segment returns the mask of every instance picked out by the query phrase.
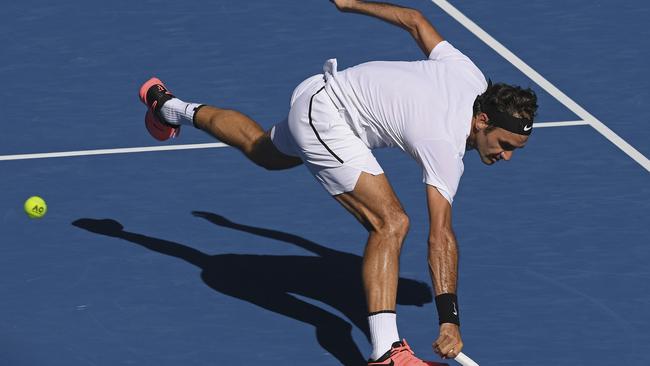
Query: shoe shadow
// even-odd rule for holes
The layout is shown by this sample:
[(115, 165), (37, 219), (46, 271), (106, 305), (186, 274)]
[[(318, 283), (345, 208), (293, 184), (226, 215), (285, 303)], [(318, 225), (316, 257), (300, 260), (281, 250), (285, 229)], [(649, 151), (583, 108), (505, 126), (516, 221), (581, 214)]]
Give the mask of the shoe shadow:
[[(94, 233), (122, 239), (142, 246), (157, 252), (182, 259), (202, 269), (201, 277), (205, 284), (219, 292), (251, 303), (268, 310), (314, 326), (318, 343), (344, 365), (363, 365), (367, 362), (352, 339), (352, 324), (338, 316), (298, 298), (294, 294), (322, 302), (340, 311), (369, 338), (364, 292), (361, 279), (362, 257), (331, 249), (295, 235), (283, 232), (236, 223), (214, 213), (194, 211), (192, 215), (205, 219), (213, 224), (292, 244), (313, 253), (317, 256), (226, 254), (209, 255), (185, 245), (124, 230), (120, 223), (111, 219), (95, 219), (85, 218), (74, 221), (72, 225)], [(399, 278), (397, 304), (421, 306), (432, 301), (431, 289), (427, 284), (410, 279)]]

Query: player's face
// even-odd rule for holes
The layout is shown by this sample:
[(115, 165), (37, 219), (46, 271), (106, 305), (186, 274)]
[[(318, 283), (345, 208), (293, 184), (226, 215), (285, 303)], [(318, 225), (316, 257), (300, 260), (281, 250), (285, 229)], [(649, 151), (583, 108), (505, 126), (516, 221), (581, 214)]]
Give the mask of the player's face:
[(481, 159), (484, 164), (491, 165), (500, 160), (508, 160), (512, 159), (515, 149), (523, 148), (528, 140), (528, 136), (521, 135), (496, 127), (498, 128), (484, 129), (478, 132), (476, 139), (476, 147)]

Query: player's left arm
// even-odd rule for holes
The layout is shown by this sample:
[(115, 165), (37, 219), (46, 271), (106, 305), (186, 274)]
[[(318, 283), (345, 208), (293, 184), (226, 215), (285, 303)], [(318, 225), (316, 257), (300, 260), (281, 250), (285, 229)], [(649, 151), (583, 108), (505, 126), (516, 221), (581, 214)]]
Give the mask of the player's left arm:
[(415, 9), (395, 5), (387, 3), (357, 0), (329, 0), (334, 3), (340, 11), (357, 13), (375, 17), (402, 28), (409, 32), (423, 52), (427, 58), (435, 46), (444, 40), (442, 36), (437, 31), (424, 15)]
[[(436, 295), (449, 294), (456, 295), (457, 287), (458, 254), (456, 238), (452, 228), (451, 219), (452, 214), (450, 202), (434, 187), (426, 184), (427, 203), (430, 222), (430, 230), (428, 240), (428, 261), (432, 282), (434, 286)], [(450, 322), (445, 322), (440, 325), (440, 335), (433, 344), (434, 351), (444, 358), (453, 358), (461, 352), (463, 346), (458, 325)], [(458, 315), (458, 307), (454, 303), (453, 311)]]

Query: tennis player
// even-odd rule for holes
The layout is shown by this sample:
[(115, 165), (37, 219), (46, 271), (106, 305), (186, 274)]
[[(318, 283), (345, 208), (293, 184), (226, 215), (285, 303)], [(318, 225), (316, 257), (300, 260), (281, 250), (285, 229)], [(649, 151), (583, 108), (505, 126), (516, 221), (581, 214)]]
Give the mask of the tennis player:
[(427, 59), (413, 62), (370, 62), (339, 71), (335, 59), (326, 61), (323, 73), (308, 78), (296, 87), (291, 98), (288, 117), (265, 132), (258, 124), (240, 112), (201, 104), (185, 102), (173, 96), (159, 79), (153, 78), (141, 87), (140, 98), (149, 107), (145, 119), (149, 132), (159, 140), (175, 137), (183, 124), (193, 126), (240, 150), (253, 162), (267, 169), (287, 169), (304, 163), (319, 183), (369, 231), (362, 268), (371, 340), (373, 349), (367, 365), (428, 365), (414, 354), (405, 340), (400, 340), (396, 322), (396, 299), (400, 250), (409, 228), (409, 219), (371, 151), (376, 148), (397, 147), (421, 164), (430, 220), (428, 243), (428, 261), (439, 320), (439, 335), (433, 343), (433, 350), (443, 358), (454, 358), (462, 349), (457, 292), (457, 244), (452, 225), (452, 205), (464, 167), (463, 160), (466, 150), (476, 150), (485, 165), (511, 159), (516, 149), (524, 147), (531, 133), (537, 106), (533, 90), (502, 84), (490, 84), (471, 60), (445, 40), (422, 14), (416, 10), (389, 4), (352, 0), (332, 0), (339, 10), (373, 16), (409, 31)]

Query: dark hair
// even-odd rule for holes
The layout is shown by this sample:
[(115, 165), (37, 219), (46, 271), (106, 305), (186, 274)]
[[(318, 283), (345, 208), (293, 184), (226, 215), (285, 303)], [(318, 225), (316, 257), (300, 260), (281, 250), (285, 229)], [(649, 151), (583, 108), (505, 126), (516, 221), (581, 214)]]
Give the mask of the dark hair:
[(535, 93), (531, 88), (523, 89), (518, 86), (514, 86), (502, 83), (489, 84), (487, 90), (476, 98), (473, 107), (473, 115), (476, 116), (482, 112), (481, 106), (488, 102), (496, 105), (498, 111), (506, 113), (516, 117), (525, 118), (533, 120), (535, 116), (538, 107), (537, 102), (537, 98)]

